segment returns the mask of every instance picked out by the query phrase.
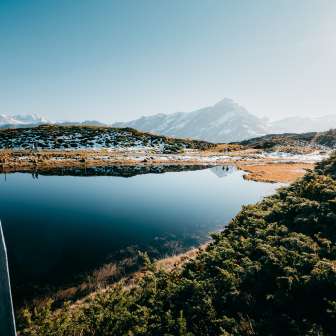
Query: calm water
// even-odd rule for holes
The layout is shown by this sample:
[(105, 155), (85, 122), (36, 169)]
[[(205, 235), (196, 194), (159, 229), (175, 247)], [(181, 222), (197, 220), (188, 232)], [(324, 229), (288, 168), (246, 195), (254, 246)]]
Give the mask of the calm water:
[(137, 175), (129, 178), (112, 176), (40, 176), (33, 178), (31, 174), (20, 173), (0, 175), (0, 217), (4, 228), (15, 295), (15, 288), (39, 284), (47, 285), (66, 282), (79, 273), (88, 271), (112, 259), (116, 252), (131, 246), (143, 250), (156, 248), (166, 253), (196, 245), (208, 238), (208, 233), (222, 228), (240, 209), (242, 205), (255, 202), (274, 191), (277, 185), (245, 181), (240, 171), (233, 171), (229, 168), (216, 167), (202, 170)]

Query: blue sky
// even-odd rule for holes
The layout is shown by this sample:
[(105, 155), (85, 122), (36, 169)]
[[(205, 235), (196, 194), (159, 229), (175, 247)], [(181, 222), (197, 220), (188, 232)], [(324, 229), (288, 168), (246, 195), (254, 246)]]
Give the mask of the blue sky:
[(96, 119), (108, 122), (135, 118), (142, 115), (187, 111), (213, 104), (224, 97), (232, 98), (257, 115), (277, 119), (292, 115), (316, 116), (336, 113), (336, 0), (169, 0), (20, 0), (0, 0), (0, 114), (37, 113), (53, 120), (67, 119), (72, 120)]

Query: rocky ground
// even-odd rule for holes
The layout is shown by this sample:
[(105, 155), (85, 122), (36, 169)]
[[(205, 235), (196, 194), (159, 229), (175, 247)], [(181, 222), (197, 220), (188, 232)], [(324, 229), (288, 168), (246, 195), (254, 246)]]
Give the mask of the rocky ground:
[(206, 151), (187, 149), (180, 153), (170, 154), (159, 153), (148, 149), (141, 148), (137, 149), (101, 149), (79, 150), (15, 150), (5, 149), (0, 151), (0, 169), (3, 173), (22, 172), (27, 172), (45, 174), (79, 174), (91, 171), (104, 174), (116, 166), (129, 166), (140, 167), (145, 171), (157, 171), (163, 166), (216, 166), (234, 164), (239, 168), (248, 172), (245, 178), (265, 182), (290, 182), (303, 175), (307, 169), (313, 168), (315, 163), (328, 156), (329, 152), (314, 152), (302, 155), (295, 154), (269, 153), (249, 149), (226, 152)]
[(267, 182), (291, 182), (303, 175), (307, 169), (313, 168), (314, 164), (329, 156), (333, 148), (321, 143), (333, 137), (333, 133), (314, 135), (269, 136), (251, 140), (240, 144), (212, 144), (207, 142), (187, 139), (177, 139), (140, 132), (133, 129), (122, 129), (107, 127), (61, 126), (52, 126), (48, 125), (35, 128), (0, 130), (0, 169), (3, 173), (20, 172), (27, 172), (47, 174), (60, 174), (93, 170), (104, 172), (113, 166), (131, 166), (148, 167), (142, 170), (154, 171), (161, 166), (189, 165), (194, 166), (210, 166), (234, 164), (240, 169), (247, 171), (246, 179)]
[(68, 150), (103, 149), (136, 149), (141, 148), (163, 153), (176, 153), (187, 148), (190, 149), (206, 149), (214, 146), (206, 141), (201, 141), (185, 139), (178, 139), (141, 132), (134, 129), (128, 128), (97, 127), (91, 126), (67, 126), (43, 125), (35, 128), (9, 129), (0, 130), (0, 149), (27, 150)]

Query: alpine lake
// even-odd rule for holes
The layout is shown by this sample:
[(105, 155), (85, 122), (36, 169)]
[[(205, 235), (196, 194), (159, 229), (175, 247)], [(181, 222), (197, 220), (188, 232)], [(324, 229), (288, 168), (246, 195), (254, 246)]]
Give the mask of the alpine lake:
[(222, 230), (239, 211), (243, 205), (254, 203), (273, 193), (280, 185), (248, 181), (243, 178), (244, 173), (233, 166), (217, 166), (213, 167), (197, 166), (115, 166), (111, 167), (83, 170), (70, 169), (41, 174), (37, 172), (4, 174), (0, 174), (0, 215), (7, 246), (14, 301), (21, 303), (39, 288), (58, 286), (74, 282), (84, 275), (104, 265), (141, 251), (156, 259), (179, 253), (208, 241), (212, 232)]

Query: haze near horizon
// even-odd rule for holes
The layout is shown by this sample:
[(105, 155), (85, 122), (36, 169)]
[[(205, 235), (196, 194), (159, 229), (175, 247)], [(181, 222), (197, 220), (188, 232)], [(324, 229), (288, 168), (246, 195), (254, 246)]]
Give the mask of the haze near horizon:
[(171, 1), (167, 2), (147, 1), (89, 1), (71, 2), (64, 0), (37, 1), (5, 0), (0, 3), (0, 36), (2, 43), (0, 58), (0, 114), (25, 114), (36, 113), (52, 120), (75, 120), (96, 119), (105, 122), (111, 122), (135, 119), (143, 115), (193, 110), (214, 104), (225, 97), (231, 98), (257, 116), (278, 119), (296, 115), (300, 116), (315, 117), (336, 113), (336, 68), (334, 60), (336, 55), (336, 3), (328, 0), (318, 1), (219, 1)]

